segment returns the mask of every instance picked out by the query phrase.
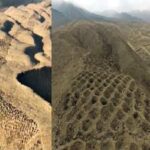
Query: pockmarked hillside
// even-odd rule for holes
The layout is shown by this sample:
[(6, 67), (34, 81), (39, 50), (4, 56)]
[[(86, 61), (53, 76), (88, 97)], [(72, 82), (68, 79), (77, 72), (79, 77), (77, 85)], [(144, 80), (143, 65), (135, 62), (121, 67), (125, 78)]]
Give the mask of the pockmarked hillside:
[(124, 149), (129, 150), (148, 150), (150, 147), (150, 132), (149, 134), (150, 126), (150, 78), (149, 65), (144, 60), (133, 48), (131, 43), (126, 38), (127, 36), (121, 26), (114, 23), (100, 22), (91, 22), (83, 21), (67, 25), (65, 28), (59, 29), (53, 33), (53, 67), (54, 65), (53, 74), (53, 145), (54, 149), (63, 150), (69, 149), (72, 150), (118, 150)]
[(5, 150), (51, 150), (51, 108), (50, 104), (51, 100), (51, 82), (50, 78), (51, 74), (51, 39), (50, 35), (51, 23), (51, 1), (43, 1), (40, 3), (31, 3), (25, 6), (22, 5), (17, 7), (10, 7), (7, 9), (0, 12), (0, 81), (0, 149)]

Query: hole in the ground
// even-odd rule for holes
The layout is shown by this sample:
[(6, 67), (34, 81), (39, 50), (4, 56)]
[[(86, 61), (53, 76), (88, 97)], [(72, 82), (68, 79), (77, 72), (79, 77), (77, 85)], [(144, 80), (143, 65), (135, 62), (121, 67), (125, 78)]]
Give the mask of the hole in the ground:
[(100, 100), (102, 105), (106, 105), (107, 103), (107, 101), (103, 96)]
[(2, 28), (0, 29), (3, 31), (7, 33), (8, 34), (11, 30), (14, 24), (14, 23), (8, 20), (7, 19), (4, 23)]
[(137, 119), (138, 117), (138, 113), (136, 111), (133, 115), (134, 119)]
[(39, 20), (42, 24), (45, 20), (46, 19), (42, 16), (41, 15)]
[(50, 103), (51, 103), (51, 68), (49, 67), (43, 67), (43, 68), (27, 71), (23, 73), (21, 73), (17, 76), (17, 80), (21, 83), (29, 87), (36, 93), (44, 99)]
[[(46, 20), (45, 19), (42, 15), (39, 14), (39, 12), (38, 11), (34, 10), (35, 13), (39, 16), (39, 21), (42, 23)], [(39, 15), (40, 15), (40, 16)]]

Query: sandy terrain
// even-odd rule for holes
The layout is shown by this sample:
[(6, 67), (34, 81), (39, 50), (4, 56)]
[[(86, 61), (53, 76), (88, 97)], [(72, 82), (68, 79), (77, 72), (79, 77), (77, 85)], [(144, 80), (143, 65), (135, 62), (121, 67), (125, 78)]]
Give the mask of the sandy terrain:
[(51, 150), (51, 107), (49, 102), (51, 101), (50, 86), (51, 64), (51, 46), (50, 42), (51, 16), (50, 9), (51, 11), (51, 5), (49, 1), (44, 1), (38, 4), (28, 4), (27, 6), (11, 7), (0, 13), (0, 81), (0, 150)]

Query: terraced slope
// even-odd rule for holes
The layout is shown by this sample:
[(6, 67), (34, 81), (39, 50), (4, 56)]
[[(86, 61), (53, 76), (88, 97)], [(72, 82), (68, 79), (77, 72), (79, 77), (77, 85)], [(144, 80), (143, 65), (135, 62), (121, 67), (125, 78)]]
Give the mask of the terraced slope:
[(150, 149), (149, 140), (150, 142), (150, 115), (149, 117), (150, 111), (149, 107), (150, 101), (149, 97), (150, 93), (149, 85), (150, 81), (148, 67), (128, 45), (119, 31), (116, 25), (105, 23), (100, 23), (81, 22), (71, 25), (54, 33), (53, 38), (53, 58), (54, 62), (53, 89), (53, 112), (53, 148), (60, 150), (139, 150), (146, 150)]
[(30, 4), (26, 6), (12, 7), (9, 8), (3, 12), (0, 13), (0, 81), (0, 147), (1, 150), (51, 150), (51, 107), (49, 103), (51, 99), (50, 95), (50, 86), (51, 64), (50, 60), (51, 56), (51, 41), (50, 37), (51, 19), (50, 21), (51, 15), (50, 13), (51, 5), (50, 1), (44, 1), (37, 4)]

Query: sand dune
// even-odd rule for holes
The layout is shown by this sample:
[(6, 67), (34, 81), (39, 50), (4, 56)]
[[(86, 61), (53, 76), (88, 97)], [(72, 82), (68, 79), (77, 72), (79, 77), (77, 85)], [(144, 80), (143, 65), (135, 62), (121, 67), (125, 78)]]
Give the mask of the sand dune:
[(49, 102), (51, 101), (50, 93), (51, 93), (50, 85), (51, 65), (51, 45), (47, 45), (47, 41), (50, 41), (51, 15), (50, 11), (51, 9), (51, 3), (49, 1), (45, 1), (35, 4), (29, 4), (26, 6), (11, 7), (0, 13), (0, 68), (0, 112), (0, 149), (5, 150), (51, 150), (51, 107)]

